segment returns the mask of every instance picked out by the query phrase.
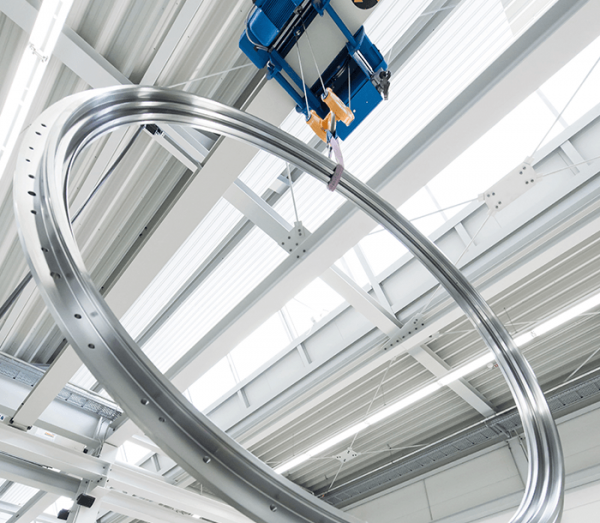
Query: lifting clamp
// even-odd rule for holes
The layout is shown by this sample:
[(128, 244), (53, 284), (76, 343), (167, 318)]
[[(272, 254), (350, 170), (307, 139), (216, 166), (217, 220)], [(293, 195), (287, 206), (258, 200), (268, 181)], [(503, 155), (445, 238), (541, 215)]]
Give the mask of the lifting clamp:
[(330, 88), (326, 88), (326, 97), (321, 98), (326, 105), (331, 110), (325, 118), (320, 118), (314, 110), (310, 110), (310, 117), (307, 123), (319, 138), (325, 143), (329, 143), (327, 134), (328, 130), (332, 135), (335, 135), (335, 127), (338, 120), (342, 122), (347, 126), (351, 124), (354, 119), (354, 114)]

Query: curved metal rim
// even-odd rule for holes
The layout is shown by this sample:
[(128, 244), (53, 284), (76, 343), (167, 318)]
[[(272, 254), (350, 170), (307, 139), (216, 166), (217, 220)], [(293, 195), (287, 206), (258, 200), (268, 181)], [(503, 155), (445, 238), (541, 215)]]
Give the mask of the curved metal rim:
[[(243, 140), (286, 160), (324, 183), (329, 182), (336, 164), (283, 131), (246, 113), (181, 91), (144, 87), (116, 87), (73, 95), (48, 109), (33, 123), (23, 142), (15, 175), (15, 206), (21, 241), (38, 288), (57, 322), (84, 363), (134, 421), (182, 467), (254, 521), (295, 523), (302, 522), (339, 523), (353, 519), (308, 493), (275, 472), (236, 443), (196, 410), (150, 362), (109, 308), (90, 279), (71, 231), (66, 203), (68, 173), (78, 153), (91, 141), (119, 126), (137, 123), (167, 123), (185, 125)], [(493, 311), (457, 268), (435, 246), (374, 191), (346, 172), (337, 190), (399, 239), (435, 276), (464, 311), (494, 353), (521, 414), (529, 452), (529, 474), (523, 499), (512, 523), (555, 523), (562, 513), (564, 474), (561, 446), (555, 424), (534, 373)]]

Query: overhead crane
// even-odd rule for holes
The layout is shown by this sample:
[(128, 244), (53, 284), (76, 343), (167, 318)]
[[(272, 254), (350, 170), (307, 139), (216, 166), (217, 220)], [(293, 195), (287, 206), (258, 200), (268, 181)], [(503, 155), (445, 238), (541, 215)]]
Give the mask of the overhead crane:
[(321, 140), (329, 144), (332, 139), (346, 139), (388, 95), (391, 74), (380, 51), (367, 35), (363, 23), (379, 0), (254, 0), (254, 6), (247, 18), (245, 29), (239, 40), (239, 46), (257, 68), (267, 70), (267, 78), (276, 80), (296, 103), (296, 110), (304, 115), (308, 124)]

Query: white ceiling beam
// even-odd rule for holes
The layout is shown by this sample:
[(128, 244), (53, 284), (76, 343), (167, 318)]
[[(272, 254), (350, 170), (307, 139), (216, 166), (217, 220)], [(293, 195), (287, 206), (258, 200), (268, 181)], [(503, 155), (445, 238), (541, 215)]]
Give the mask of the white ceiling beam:
[(8, 519), (6, 523), (30, 523), (38, 518), (50, 506), (59, 499), (59, 495), (43, 491), (39, 491), (30, 499), (12, 516)]
[(0, 477), (6, 478), (9, 489), (13, 482), (25, 485), (51, 493), (57, 496), (73, 497), (77, 491), (80, 481), (77, 479), (66, 475), (14, 457), (4, 454), (0, 454)]
[[(113, 85), (127, 85), (132, 83), (94, 49), (70, 28), (64, 27), (54, 52), (55, 56), (91, 86), (95, 88)], [(80, 367), (82, 363), (72, 348), (67, 347), (21, 405), (13, 417), (13, 425), (28, 430)], [(181, 9), (160, 46), (141, 81), (140, 85), (153, 85), (164, 68), (201, 5), (203, 0), (187, 0)], [(168, 134), (157, 141), (172, 151), (172, 145), (165, 143), (167, 139), (189, 155), (195, 163), (188, 167), (196, 171), (207, 155), (213, 141), (195, 130), (172, 126), (164, 126), (163, 130)], [(118, 130), (110, 136), (90, 176), (86, 179), (75, 201), (75, 208), (82, 204), (104, 173), (105, 168), (116, 154), (126, 131)], [(0, 9), (26, 32), (31, 32), (38, 11), (24, 0), (0, 0)], [(29, 300), (19, 299), (18, 307), (13, 307), (12, 314), (18, 316)], [(7, 321), (0, 332), (0, 337), (14, 323)], [(24, 295), (30, 296), (33, 291), (33, 283), (30, 283)]]
[(82, 365), (81, 361), (74, 350), (71, 346), (66, 346), (59, 356), (53, 363), (24, 400), (11, 418), (11, 424), (15, 427), (24, 430), (29, 430), (46, 409), (55, 399), (66, 383)]
[[(447, 386), (456, 393), (462, 399), (486, 418), (494, 414), (495, 410), (493, 407), (482, 394), (463, 378), (450, 383)], [(408, 353), (437, 378), (442, 378), (453, 369), (428, 347), (424, 345), (417, 345), (408, 349)]]
[[(104, 489), (97, 489), (95, 493), (101, 497), (102, 508), (131, 518), (149, 523), (198, 523), (198, 519), (191, 516), (185, 515), (155, 503), (144, 500), (121, 493)], [(179, 510), (181, 510), (178, 505), (174, 506)]]
[[(570, 1), (560, 0), (552, 8), (485, 71), (437, 117), (375, 175), (372, 182), (392, 205), (398, 207), (449, 163), (595, 39), (600, 33), (600, 26), (594, 22), (600, 15), (600, 2), (586, 3), (573, 13), (576, 4)], [(246, 299), (241, 302), (183, 357), (168, 373), (178, 388), (185, 390), (205, 371), (279, 309), (307, 284), (318, 276), (373, 229), (373, 221), (346, 203), (307, 240), (313, 244), (300, 264), (285, 261)], [(559, 27), (555, 21), (549, 21), (552, 16), (564, 21)], [(563, 15), (566, 10), (571, 16)]]
[[(173, 485), (160, 475), (151, 473), (143, 469), (123, 464), (118, 464), (64, 447), (48, 440), (15, 430), (0, 424), (0, 451), (10, 456), (0, 455), (0, 472), (3, 476), (6, 469), (11, 480), (56, 494), (60, 496), (74, 497), (79, 488), (81, 480), (90, 481), (92, 484), (124, 492), (131, 496), (154, 501), (154, 507), (159, 503), (180, 509), (219, 523), (250, 523), (249, 519), (228, 505), (214, 499), (202, 496), (179, 486)], [(63, 473), (52, 471), (45, 467), (57, 468)], [(90, 490), (91, 495), (95, 495), (93, 490)]]
[[(556, 4), (473, 82), (375, 175), (370, 183), (396, 208), (403, 203), (556, 72), (599, 36), (600, 26), (594, 21), (600, 17), (600, 2), (559, 0)], [(247, 297), (243, 300), (166, 373), (175, 385), (184, 391), (222, 357), (277, 311), (305, 286), (319, 276), (347, 251), (356, 245), (373, 227), (372, 220), (349, 204), (345, 204), (309, 238), (310, 248), (300, 263), (287, 259)], [(186, 223), (186, 216), (199, 203), (192, 199), (182, 204), (179, 212), (166, 217), (175, 220), (166, 228), (176, 235), (178, 226)], [(128, 419), (109, 439), (116, 444), (136, 433), (135, 427)], [(154, 251), (162, 266), (166, 262), (159, 249)], [(261, 94), (267, 92), (272, 82), (266, 85)], [(120, 281), (136, 277), (134, 273)], [(128, 301), (127, 292), (120, 297)], [(228, 165), (228, 158), (223, 158), (224, 165)], [(169, 235), (162, 239), (169, 244)], [(152, 256), (137, 258), (152, 260)]]
[(359, 286), (359, 285), (334, 265), (321, 274), (320, 278), (374, 325), (389, 337), (393, 337), (402, 327), (401, 322), (376, 299)]
[(231, 204), (247, 217), (251, 221), (279, 244), (282, 240), (286, 238), (292, 226), (263, 199), (242, 182), (238, 178), (227, 190), (223, 197)]
[[(114, 286), (107, 297), (107, 301), (117, 316), (122, 316), (183, 244), (210, 210), (226, 192), (256, 153), (256, 148), (226, 137), (206, 160), (201, 172), (201, 176), (196, 176), (165, 218), (157, 228)], [(293, 108), (293, 102), (276, 83), (270, 82), (260, 91), (248, 106), (247, 111), (252, 114), (279, 126)]]
[[(0, 511), (9, 514), (13, 514), (17, 513), (20, 508), (18, 505), (11, 504), (6, 502), (0, 501)], [(36, 520), (39, 523), (62, 523), (56, 517), (43, 513), (37, 517)]]
[(357, 244), (353, 249), (372, 287), (374, 294), (381, 305), (384, 306), (387, 311), (393, 314), (393, 311), (389, 302), (380, 284), (363, 252), (361, 247)]

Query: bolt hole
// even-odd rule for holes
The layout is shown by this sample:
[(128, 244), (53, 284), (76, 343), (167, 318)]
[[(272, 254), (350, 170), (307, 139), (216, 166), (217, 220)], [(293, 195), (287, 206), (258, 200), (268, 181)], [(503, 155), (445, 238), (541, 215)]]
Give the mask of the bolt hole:
[(30, 179), (34, 179), (34, 175), (30, 175), (32, 174), (28, 175), (28, 176)]
[(47, 127), (46, 124), (42, 123), (41, 126), (45, 128)]
[(28, 191), (28, 194), (32, 196), (36, 196), (36, 193), (32, 191)]
[(41, 133), (36, 131), (35, 134), (39, 136), (41, 136)]
[(34, 148), (30, 146), (29, 148), (30, 150), (34, 150)]
[(83, 317), (79, 314), (75, 314), (74, 316), (76, 319), (80, 319)]
[(165, 418), (161, 417), (159, 417), (158, 420), (159, 422), (163, 423), (165, 422)]
[(27, 160), (25, 161), (30, 163), (30, 159), (25, 159)]
[(95, 349), (95, 345), (90, 343), (89, 345), (88, 343), (88, 348), (93, 349)]
[(46, 252), (45, 253), (49, 252), (47, 248), (43, 247), (41, 248), (42, 252)]
[(38, 213), (34, 210), (31, 210), (31, 213), (35, 215)]

